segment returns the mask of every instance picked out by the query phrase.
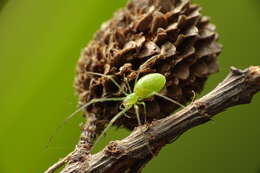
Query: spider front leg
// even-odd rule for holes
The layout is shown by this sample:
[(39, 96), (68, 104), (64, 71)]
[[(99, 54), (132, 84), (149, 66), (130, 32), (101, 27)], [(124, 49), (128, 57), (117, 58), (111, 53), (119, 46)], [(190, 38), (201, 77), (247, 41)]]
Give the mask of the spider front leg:
[(81, 111), (83, 110), (92, 104), (99, 102), (114, 101), (121, 101), (125, 98), (123, 97), (119, 97), (121, 98), (103, 98), (93, 99), (89, 102), (85, 104), (80, 107), (75, 111), (69, 115), (69, 116), (65, 118), (61, 124), (56, 128), (54, 132), (49, 139), (48, 144), (46, 146), (47, 149), (48, 147), (52, 141), (53, 139), (62, 128), (66, 122), (67, 122)]
[(94, 144), (92, 150), (96, 145), (101, 139), (109, 129), (115, 122), (117, 120), (123, 115), (130, 109), (133, 107), (131, 106), (127, 106), (129, 107), (126, 107), (121, 111), (113, 117), (113, 118), (102, 132), (97, 139)]
[(68, 116), (65, 120), (66, 121), (67, 121), (77, 114), (78, 113), (88, 107), (89, 105), (99, 102), (115, 101), (121, 101), (126, 97), (119, 97), (117, 98), (101, 98), (93, 99), (89, 102), (85, 104), (80, 107), (74, 112)]

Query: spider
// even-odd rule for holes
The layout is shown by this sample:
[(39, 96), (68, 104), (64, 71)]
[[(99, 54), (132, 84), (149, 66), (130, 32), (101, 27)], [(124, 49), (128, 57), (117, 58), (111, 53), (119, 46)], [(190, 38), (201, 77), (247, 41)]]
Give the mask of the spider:
[[(139, 107), (139, 105), (143, 105), (145, 110), (145, 103), (143, 100), (150, 97), (154, 96), (158, 96), (171, 102), (181, 107), (185, 107), (183, 105), (179, 103), (172, 99), (158, 93), (164, 88), (164, 87), (166, 83), (166, 79), (165, 76), (159, 73), (151, 73), (144, 76), (139, 79), (138, 78), (139, 74), (136, 76), (133, 92), (127, 80), (125, 80), (129, 93), (125, 92), (124, 90), (116, 81), (112, 76), (93, 72), (87, 72), (87, 74), (91, 75), (95, 75), (105, 77), (111, 80), (125, 96), (124, 97), (112, 98), (95, 98), (83, 105), (69, 116), (67, 119), (71, 118), (79, 112), (87, 107), (93, 103), (111, 101), (122, 101), (121, 107), (121, 111), (115, 115), (102, 132), (99, 136), (94, 143), (93, 148), (100, 140), (105, 134), (108, 130), (115, 122), (117, 120), (123, 115), (126, 115), (127, 111), (134, 107), (136, 115), (139, 127), (140, 126), (142, 125), (140, 118)], [(146, 110), (145, 113), (146, 115)]]

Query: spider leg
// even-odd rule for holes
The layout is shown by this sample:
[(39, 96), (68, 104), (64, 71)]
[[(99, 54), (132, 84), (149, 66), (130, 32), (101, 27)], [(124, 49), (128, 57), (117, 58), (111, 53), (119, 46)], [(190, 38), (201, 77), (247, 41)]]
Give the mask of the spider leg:
[(133, 84), (136, 84), (138, 80), (140, 75), (140, 71), (139, 70), (135, 79), (135, 83)]
[(105, 77), (111, 80), (118, 88), (122, 93), (123, 91), (123, 93), (126, 97), (128, 95), (123, 89), (117, 81), (116, 83), (116, 81), (112, 76), (99, 73), (93, 72), (86, 72), (87, 74), (100, 76)]
[(126, 97), (119, 97), (117, 98), (101, 98), (93, 99), (89, 102), (85, 104), (80, 107), (74, 112), (68, 116), (65, 120), (66, 121), (70, 119), (76, 115), (78, 113), (90, 105), (94, 103), (100, 102), (115, 101), (121, 101)]
[(163, 95), (156, 92), (154, 92), (153, 95), (155, 95), (165, 99), (166, 100), (167, 100), (183, 108), (185, 108), (185, 106), (174, 100), (168, 97)]
[[(124, 116), (130, 119), (132, 117), (130, 116), (129, 116), (125, 111)], [(119, 108), (121, 110), (125, 109), (124, 108), (122, 103)]]
[(138, 105), (134, 105), (135, 110), (137, 118), (138, 124), (140, 127), (142, 125), (140, 117), (139, 109)]
[[(191, 104), (194, 103), (196, 98), (196, 94), (194, 90), (192, 90), (193, 95), (192, 99)], [(205, 112), (204, 116), (207, 117), (209, 121), (215, 122), (215, 120), (214, 120), (206, 113)]]
[(193, 95), (191, 103), (195, 103), (194, 102), (196, 98), (196, 94), (194, 90), (192, 90)]
[(66, 118), (56, 129), (49, 139), (48, 144), (46, 146), (46, 150), (52, 141), (54, 137), (62, 128), (66, 122), (67, 122), (72, 118), (78, 113), (90, 105), (94, 103), (100, 102), (113, 101), (121, 101), (125, 98), (123, 97), (119, 97), (121, 98), (101, 98), (93, 99), (89, 102), (85, 104), (80, 107)]
[(131, 109), (132, 106), (128, 106), (130, 107), (126, 107), (121, 111), (113, 117), (113, 118), (102, 132), (97, 139), (94, 144), (92, 148), (93, 149), (100, 140), (105, 134), (108, 130), (115, 122), (115, 121), (121, 117), (125, 113), (130, 109)]
[(127, 78), (124, 76), (124, 80), (126, 84), (130, 94), (131, 92), (132, 94), (132, 90), (129, 83)]
[(147, 123), (147, 111), (145, 102), (141, 101), (143, 102), (138, 103), (141, 104), (143, 106), (144, 110), (144, 115), (145, 117), (144, 122)]
[[(138, 124), (140, 127), (142, 125), (141, 122), (139, 111), (139, 106), (135, 104), (134, 106), (137, 118)], [(153, 156), (155, 156), (154, 153), (153, 153), (151, 148), (149, 144), (149, 140), (146, 135), (142, 129), (141, 127), (141, 131), (143, 134), (147, 143), (147, 147), (150, 152)]]
[(125, 114), (123, 115), (129, 119), (131, 119), (131, 115), (130, 117), (127, 113), (123, 113)]

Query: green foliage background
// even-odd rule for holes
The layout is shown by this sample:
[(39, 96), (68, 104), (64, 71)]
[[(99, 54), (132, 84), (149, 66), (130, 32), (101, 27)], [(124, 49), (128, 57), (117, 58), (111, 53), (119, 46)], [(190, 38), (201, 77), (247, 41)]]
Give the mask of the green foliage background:
[[(77, 102), (72, 85), (76, 63), (81, 50), (92, 37), (95, 31), (99, 28), (100, 24), (111, 17), (114, 11), (125, 4), (127, 0), (76, 0), (72, 1), (66, 0), (9, 0), (2, 9), (0, 13), (0, 113), (1, 117), (0, 124), (0, 173), (33, 173), (42, 172), (50, 165), (73, 149), (80, 133), (79, 124), (83, 119), (79, 115), (70, 121), (55, 137), (47, 149), (48, 140), (58, 126), (68, 114), (75, 110)], [(260, 95), (258, 94), (251, 105), (240, 106), (230, 109), (216, 117), (215, 121), (196, 128), (183, 135), (177, 142), (167, 146), (162, 151), (145, 169), (144, 173), (163, 172), (194, 173), (217, 173), (221, 172), (254, 173), (260, 170), (260, 116), (259, 112), (260, 100)], [(212, 17), (212, 21), (216, 24), (221, 37), (220, 41), (224, 46), (223, 52), (219, 59), (221, 67), (221, 72), (211, 77), (207, 84), (204, 94), (212, 89), (228, 72), (230, 66), (244, 68), (250, 65), (259, 65), (260, 59), (260, 2), (256, 0), (240, 0), (234, 1), (220, 0), (216, 1), (206, 0), (195, 0), (204, 7), (203, 13)], [(112, 130), (102, 142), (98, 149), (111, 139), (118, 139), (128, 134), (128, 131), (122, 130)]]

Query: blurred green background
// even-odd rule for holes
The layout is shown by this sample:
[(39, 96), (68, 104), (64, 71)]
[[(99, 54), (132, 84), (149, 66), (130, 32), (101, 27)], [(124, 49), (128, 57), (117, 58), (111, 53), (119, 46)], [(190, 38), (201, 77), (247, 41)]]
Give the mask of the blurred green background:
[[(68, 122), (65, 126), (54, 138), (47, 149), (45, 148), (51, 135), (68, 114), (75, 110), (77, 101), (72, 85), (75, 72), (75, 66), (81, 50), (92, 37), (95, 31), (100, 27), (101, 23), (110, 18), (116, 9), (124, 6), (127, 0), (76, 0), (72, 1), (66, 0), (10, 0), (2, 7), (3, 0), (0, 6), (0, 111), (1, 118), (0, 123), (0, 173), (32, 173), (43, 172), (47, 167), (72, 150), (77, 141), (80, 133), (79, 124), (84, 119), (78, 116)], [(163, 172), (194, 173), (217, 173), (221, 172), (252, 173), (260, 172), (260, 115), (259, 111), (260, 101), (260, 94), (258, 94), (250, 105), (236, 107), (218, 115), (214, 121), (185, 133), (178, 141), (164, 148), (159, 155), (145, 168), (144, 173)], [(211, 77), (207, 83), (204, 94), (214, 88), (228, 72), (230, 66), (244, 68), (250, 65), (260, 65), (260, 0), (240, 0), (234, 1), (220, 0), (216, 1), (206, 0), (196, 0), (195, 2), (203, 6), (203, 13), (212, 17), (212, 21), (216, 24), (221, 37), (220, 41), (225, 47), (219, 59), (222, 71)], [(99, 149), (112, 139), (119, 139), (129, 133), (121, 129), (116, 131), (112, 129), (108, 136), (100, 144)]]

